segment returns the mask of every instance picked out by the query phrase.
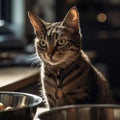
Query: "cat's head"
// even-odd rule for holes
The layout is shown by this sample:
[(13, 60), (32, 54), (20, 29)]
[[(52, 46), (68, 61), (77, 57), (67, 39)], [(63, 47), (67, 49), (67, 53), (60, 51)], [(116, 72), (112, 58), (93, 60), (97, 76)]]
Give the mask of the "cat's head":
[(36, 35), (35, 43), (36, 49), (36, 51), (38, 55), (42, 60), (43, 62), (53, 66), (58, 65), (65, 65), (71, 63), (79, 54), (79, 52), (81, 48), (81, 36), (79, 22), (79, 15), (78, 11), (76, 7), (72, 7), (68, 12), (63, 21), (62, 22), (48, 23), (44, 21), (37, 16), (30, 12), (28, 13), (30, 21), (34, 29), (34, 31)]

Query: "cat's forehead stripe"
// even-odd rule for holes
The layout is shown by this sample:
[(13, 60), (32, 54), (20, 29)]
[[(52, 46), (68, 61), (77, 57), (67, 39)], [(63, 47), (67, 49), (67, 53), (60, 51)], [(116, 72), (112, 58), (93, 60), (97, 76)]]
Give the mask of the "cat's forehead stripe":
[(69, 30), (69, 28), (65, 26), (61, 25), (61, 22), (58, 22), (50, 24), (46, 27), (47, 33), (44, 37), (44, 38), (52, 43), (55, 41), (53, 40), (60, 38), (64, 36), (66, 34), (64, 34), (66, 30)]
[(51, 25), (47, 27), (47, 35), (49, 39), (57, 38), (58, 37), (62, 35), (60, 34), (64, 33), (62, 31), (63, 27), (59, 26), (61, 25), (57, 23), (55, 24), (51, 24)]

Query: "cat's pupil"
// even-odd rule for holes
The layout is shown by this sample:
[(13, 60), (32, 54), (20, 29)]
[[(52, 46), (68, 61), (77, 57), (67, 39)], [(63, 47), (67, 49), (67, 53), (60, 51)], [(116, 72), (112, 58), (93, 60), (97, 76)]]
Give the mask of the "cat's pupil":
[(44, 40), (40, 40), (40, 46), (44, 48), (47, 46), (46, 42)]
[(59, 40), (58, 40), (57, 44), (60, 46), (65, 45), (66, 41), (67, 40), (61, 39)]

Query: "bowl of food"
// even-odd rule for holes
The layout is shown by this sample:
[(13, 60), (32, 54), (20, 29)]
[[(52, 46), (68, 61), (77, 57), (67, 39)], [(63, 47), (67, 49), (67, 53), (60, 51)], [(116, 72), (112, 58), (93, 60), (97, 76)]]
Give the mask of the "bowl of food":
[(62, 107), (54, 108), (48, 111), (38, 114), (37, 119), (38, 120), (120, 120), (120, 106), (118, 105), (105, 104), (103, 105), (104, 104), (94, 105), (89, 105), (85, 104), (87, 105), (80, 105), (66, 106)]
[(41, 97), (40, 97), (36, 95), (26, 93), (18, 92), (14, 92), (0, 91), (0, 120), (33, 120), (34, 116), (36, 112), (37, 107), (42, 103), (42, 101)]

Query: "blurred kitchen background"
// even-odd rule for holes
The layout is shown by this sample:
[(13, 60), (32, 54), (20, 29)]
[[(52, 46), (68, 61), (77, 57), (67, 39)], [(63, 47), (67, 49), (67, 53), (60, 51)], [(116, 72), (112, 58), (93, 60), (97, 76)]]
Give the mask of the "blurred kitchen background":
[(80, 15), (80, 23), (82, 31), (83, 37), (83, 48), (88, 54), (91, 59), (92, 63), (99, 69), (103, 72), (109, 81), (112, 89), (113, 95), (116, 101), (119, 102), (120, 98), (119, 92), (120, 90), (120, 33), (120, 0), (90, 0), (92, 1), (86, 0), (0, 0), (0, 67), (19, 66), (31, 66), (34, 60), (27, 60), (31, 58), (31, 55), (35, 53), (34, 46), (33, 44), (35, 36), (33, 33), (33, 29), (29, 21), (27, 14), (28, 11), (32, 11), (43, 19), (50, 22), (59, 21), (63, 20), (63, 19), (70, 7), (75, 6), (78, 8)]

